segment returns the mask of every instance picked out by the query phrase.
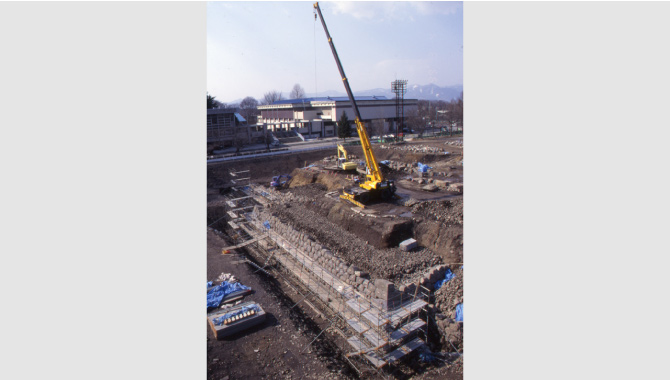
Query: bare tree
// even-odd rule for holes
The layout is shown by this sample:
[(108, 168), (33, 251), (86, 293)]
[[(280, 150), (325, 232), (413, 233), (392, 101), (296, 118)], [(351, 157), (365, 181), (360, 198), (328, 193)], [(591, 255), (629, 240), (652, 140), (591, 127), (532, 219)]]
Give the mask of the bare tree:
[(251, 117), (255, 116), (258, 104), (258, 102), (255, 98), (248, 96), (241, 101), (239, 107), (241, 113), (247, 121), (248, 123), (252, 123), (250, 119)]
[(383, 137), (384, 133), (384, 120), (382, 119), (373, 119), (369, 124), (369, 131), (376, 135), (380, 137)]
[(426, 123), (422, 116), (421, 117), (419, 111), (411, 111), (406, 114), (405, 119), (405, 123), (406, 127), (412, 130), (417, 133), (421, 136), (426, 128)]
[(293, 88), (290, 94), (290, 98), (293, 99), (300, 99), (305, 97), (305, 93), (304, 89), (299, 85), (301, 84), (296, 83)]
[(460, 123), (461, 127), (463, 123), (463, 97), (462, 92), (460, 98), (456, 100), (452, 100), (451, 102), (447, 104), (446, 120), (448, 124), (450, 132), (453, 126), (458, 126)]
[(263, 103), (264, 105), (268, 105), (283, 99), (282, 94), (282, 92), (279, 92), (275, 90), (273, 90), (269, 92), (264, 94), (264, 98)]
[(273, 142), (273, 138), (271, 132), (268, 130), (267, 129), (264, 133), (263, 137), (263, 141), (266, 145), (267, 150), (271, 149), (270, 148), (270, 144)]
[(235, 134), (233, 142), (233, 145), (236, 149), (236, 154), (239, 154), (241, 149), (245, 144), (244, 143), (244, 138), (242, 138), (239, 134)]

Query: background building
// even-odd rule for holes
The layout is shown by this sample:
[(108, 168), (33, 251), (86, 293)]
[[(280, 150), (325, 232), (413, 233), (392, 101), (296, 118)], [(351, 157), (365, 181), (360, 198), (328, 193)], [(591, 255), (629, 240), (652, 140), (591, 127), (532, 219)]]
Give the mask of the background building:
[(245, 119), (233, 109), (207, 109), (207, 143), (217, 143), (224, 146), (235, 145), (236, 140), (246, 144), (251, 143), (251, 131)]
[[(315, 98), (294, 99), (277, 101), (272, 104), (257, 107), (261, 113), (258, 119), (258, 124), (262, 125), (273, 132), (284, 131), (288, 132), (293, 131), (298, 132), (306, 137), (331, 137), (337, 135), (336, 123), (344, 112), (353, 124), (355, 115), (348, 97), (319, 97)], [(396, 104), (395, 99), (388, 99), (383, 96), (358, 96), (356, 100), (361, 116), (371, 135), (380, 135), (394, 132), (396, 121)], [(404, 99), (405, 114), (417, 110), (417, 99)]]

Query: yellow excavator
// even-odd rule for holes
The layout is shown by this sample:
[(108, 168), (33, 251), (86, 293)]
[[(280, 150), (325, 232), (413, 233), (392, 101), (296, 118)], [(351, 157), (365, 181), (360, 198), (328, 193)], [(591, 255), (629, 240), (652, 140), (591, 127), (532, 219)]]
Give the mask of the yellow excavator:
[(378, 199), (387, 200), (393, 199), (395, 195), (396, 187), (393, 181), (384, 179), (372, 150), (371, 144), (366, 130), (362, 122), (359, 110), (340, 61), (336, 50), (322, 15), (318, 2), (317, 1), (314, 5), (322, 24), (344, 85), (355, 115), (355, 121), (356, 127), (360, 140), (366, 163), (366, 181), (362, 182), (359, 186), (348, 190), (344, 190), (340, 197), (360, 207), (365, 207), (365, 204), (372, 200)]
[(337, 166), (340, 169), (347, 171), (352, 170), (356, 170), (357, 166), (357, 164), (348, 160), (348, 155), (346, 149), (340, 144), (337, 145), (338, 149), (338, 153)]

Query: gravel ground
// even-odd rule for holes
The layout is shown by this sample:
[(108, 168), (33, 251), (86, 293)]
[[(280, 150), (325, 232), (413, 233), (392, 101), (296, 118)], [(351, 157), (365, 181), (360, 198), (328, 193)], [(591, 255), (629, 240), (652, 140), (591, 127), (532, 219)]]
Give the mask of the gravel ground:
[(224, 339), (217, 341), (207, 323), (207, 357), (208, 379), (250, 379), (340, 379), (355, 378), (342, 360), (338, 358), (332, 342), (321, 339), (301, 353), (327, 323), (318, 317), (310, 315), (310, 310), (290, 307), (296, 302), (289, 297), (299, 299), (299, 295), (292, 295), (293, 291), (279, 281), (270, 280), (262, 274), (254, 272), (248, 264), (240, 263), (241, 257), (237, 255), (221, 255), (221, 248), (230, 245), (224, 240), (225, 236), (208, 230), (208, 247), (207, 280), (213, 281), (222, 273), (231, 273), (243, 284), (252, 288), (253, 293), (245, 298), (244, 301), (256, 301), (265, 311), (268, 317), (264, 323)]

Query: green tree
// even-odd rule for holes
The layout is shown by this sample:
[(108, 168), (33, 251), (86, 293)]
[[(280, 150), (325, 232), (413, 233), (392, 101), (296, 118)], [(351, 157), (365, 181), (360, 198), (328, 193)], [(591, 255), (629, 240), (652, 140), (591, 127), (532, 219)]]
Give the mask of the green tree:
[(207, 109), (213, 109), (218, 107), (218, 103), (215, 99), (215, 97), (208, 94), (207, 95)]
[(338, 138), (342, 138), (346, 143), (346, 137), (349, 137), (352, 131), (351, 125), (346, 113), (347, 112), (343, 112), (341, 117), (340, 118), (337, 123), (337, 132)]

